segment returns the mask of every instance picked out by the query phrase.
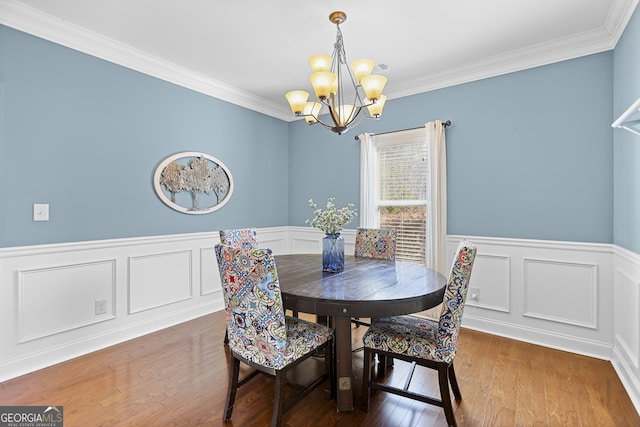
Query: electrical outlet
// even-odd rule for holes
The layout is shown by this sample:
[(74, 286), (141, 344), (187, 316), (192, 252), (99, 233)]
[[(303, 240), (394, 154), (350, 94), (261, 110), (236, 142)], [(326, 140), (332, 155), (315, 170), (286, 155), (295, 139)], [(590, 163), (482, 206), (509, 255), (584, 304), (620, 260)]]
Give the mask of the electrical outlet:
[(95, 315), (99, 315), (106, 314), (107, 308), (107, 301), (108, 300), (105, 299), (101, 300), (96, 300), (95, 303)]
[(478, 288), (469, 288), (469, 296), (472, 301), (479, 301), (480, 297), (480, 289)]

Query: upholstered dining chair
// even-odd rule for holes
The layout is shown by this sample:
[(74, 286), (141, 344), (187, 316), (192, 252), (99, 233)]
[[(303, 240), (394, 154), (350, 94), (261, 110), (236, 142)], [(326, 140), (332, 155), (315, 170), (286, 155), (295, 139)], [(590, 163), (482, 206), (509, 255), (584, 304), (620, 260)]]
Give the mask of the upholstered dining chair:
[[(396, 250), (397, 230), (389, 228), (367, 228), (359, 227), (356, 231), (355, 247), (354, 256), (377, 259), (391, 260), (395, 260), (396, 254)], [(357, 318), (352, 318), (351, 322), (357, 326), (368, 326), (371, 324)]]
[[(458, 337), (471, 273), (477, 249), (470, 241), (461, 241), (458, 246), (444, 294), (442, 309), (439, 321), (434, 321), (409, 315), (381, 318), (375, 319), (363, 337), (364, 349), (363, 388), (363, 408), (366, 412), (370, 406), (370, 389), (376, 389), (439, 406), (444, 409), (447, 422), (451, 427), (456, 425), (449, 389), (449, 383), (456, 400), (462, 399), (455, 375), (453, 362), (458, 348)], [(389, 357), (406, 361), (412, 364), (407, 380), (402, 388), (380, 383), (372, 379), (371, 362), (373, 354), (379, 354), (383, 358)], [(440, 394), (439, 399), (409, 390), (410, 381), (417, 364), (438, 371)], [(379, 361), (379, 368), (384, 372), (384, 367)]]
[[(258, 245), (257, 232), (255, 228), (243, 228), (241, 229), (236, 229), (220, 230), (219, 235), (221, 244), (239, 247), (246, 249), (256, 248)], [(224, 345), (228, 345), (228, 332), (225, 332)]]
[(245, 228), (243, 229), (238, 229), (220, 230), (219, 233), (221, 243), (227, 245), (241, 247), (245, 249), (249, 249), (257, 247), (258, 245), (257, 233), (255, 228)]
[(363, 257), (379, 259), (395, 260), (396, 254), (396, 250), (397, 230), (389, 228), (357, 228), (356, 232), (355, 249), (355, 257)]
[[(333, 334), (331, 328), (298, 318), (285, 316), (275, 260), (270, 249), (246, 249), (218, 244), (215, 249), (223, 290), (232, 363), (223, 420), (229, 422), (234, 407), (237, 390), (256, 374), (264, 373), (275, 377), (275, 398), (273, 407), (272, 426), (281, 426), (284, 412), (329, 378), (330, 397), (334, 397), (335, 389), (332, 371), (332, 352)], [(324, 350), (324, 373), (311, 384), (285, 403), (286, 374), (311, 356)], [(239, 380), (239, 370), (241, 361), (255, 370)]]

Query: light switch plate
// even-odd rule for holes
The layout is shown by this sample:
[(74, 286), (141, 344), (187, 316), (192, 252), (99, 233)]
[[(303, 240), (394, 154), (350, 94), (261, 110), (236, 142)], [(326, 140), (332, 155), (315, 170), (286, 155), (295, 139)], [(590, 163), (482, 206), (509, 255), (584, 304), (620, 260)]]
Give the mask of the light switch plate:
[(49, 204), (34, 204), (33, 207), (33, 221), (48, 221), (49, 219)]

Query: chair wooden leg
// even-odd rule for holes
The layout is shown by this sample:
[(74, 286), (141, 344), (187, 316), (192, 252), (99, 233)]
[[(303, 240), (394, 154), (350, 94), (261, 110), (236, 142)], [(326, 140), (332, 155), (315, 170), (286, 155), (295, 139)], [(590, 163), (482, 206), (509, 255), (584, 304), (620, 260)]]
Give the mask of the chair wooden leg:
[(238, 387), (238, 381), (239, 375), (240, 361), (232, 356), (232, 367), (229, 378), (229, 382), (228, 386), (226, 403), (223, 418), (223, 422), (229, 421), (232, 415), (234, 405), (236, 396), (236, 392)]
[(456, 421), (454, 416), (450, 393), (449, 388), (449, 375), (448, 377), (449, 367), (443, 363), (437, 367), (438, 373), (439, 383), (442, 405), (444, 409), (446, 419), (449, 426), (457, 426)]
[(224, 345), (228, 345), (229, 341), (228, 336), (228, 331), (225, 331), (224, 344)]
[(377, 374), (378, 378), (382, 378), (386, 376), (387, 372), (387, 368), (392, 367), (393, 367), (393, 359), (388, 357), (385, 355), (377, 354), (377, 358), (378, 362), (377, 369), (378, 369)]
[(389, 356), (384, 356), (379, 354), (377, 355), (378, 361), (378, 378), (382, 378), (386, 376), (387, 372), (387, 368), (393, 368), (394, 364), (394, 360), (393, 358)]
[(462, 399), (461, 393), (458, 385), (454, 369), (453, 361), (449, 367), (448, 376), (449, 374), (449, 379), (453, 392), (455, 399), (459, 401), (460, 400)]
[(379, 379), (383, 378), (386, 374), (386, 357), (376, 353), (375, 357), (377, 360), (377, 370), (376, 368), (377, 374), (377, 378)]
[(282, 425), (282, 421), (284, 409), (285, 397), (286, 375), (286, 370), (280, 370), (276, 372), (275, 389), (275, 399), (273, 409), (272, 420), (271, 427), (279, 427)]
[(370, 393), (371, 371), (371, 363), (372, 353), (369, 349), (365, 348), (363, 357), (364, 359), (363, 364), (362, 387), (362, 407), (363, 411), (367, 412), (369, 408), (370, 404)]

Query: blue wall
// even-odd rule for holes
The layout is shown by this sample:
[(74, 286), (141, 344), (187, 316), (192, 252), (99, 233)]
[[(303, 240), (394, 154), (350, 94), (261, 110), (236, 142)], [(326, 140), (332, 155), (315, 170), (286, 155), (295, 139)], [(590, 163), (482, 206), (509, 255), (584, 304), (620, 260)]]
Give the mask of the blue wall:
[[(614, 198), (614, 243), (629, 250), (640, 253), (640, 136), (620, 129), (614, 131), (614, 181), (615, 185)], [(640, 97), (640, 36), (640, 14), (636, 10), (616, 47), (614, 55), (614, 118), (616, 118)]]
[[(0, 243), (2, 247), (209, 231), (230, 227), (288, 225), (288, 123), (216, 99), (5, 27), (0, 27), (0, 178), (3, 189), (0, 199)], [(170, 155), (183, 151), (200, 151), (218, 158), (231, 170), (236, 189), (228, 204), (218, 211), (205, 215), (185, 215), (165, 206), (155, 194), (151, 177), (158, 163)], [(50, 222), (32, 222), (33, 203), (50, 203)]]
[(290, 225), (302, 225), (311, 213), (305, 202), (311, 197), (321, 200), (334, 194), (340, 204), (359, 201), (359, 148), (353, 136), (362, 132), (379, 132), (420, 126), (431, 119), (452, 120), (453, 124), (447, 131), (448, 179), (448, 234), (609, 243), (613, 242), (613, 153), (611, 121), (612, 113), (612, 52), (607, 52), (399, 99), (387, 102), (381, 121), (366, 121), (343, 136), (334, 136), (321, 128), (298, 122), (291, 125), (290, 176)]
[[(638, 23), (634, 18), (615, 54), (607, 52), (390, 101), (381, 120), (365, 122), (342, 137), (299, 121), (290, 124), (142, 74), (5, 27), (0, 26), (0, 176), (4, 189), (0, 202), (0, 247), (209, 231), (227, 227), (301, 225), (312, 215), (307, 203), (310, 197), (321, 203), (333, 195), (339, 204), (359, 201), (359, 144), (353, 137), (363, 131), (380, 132), (419, 126), (432, 119), (453, 120), (447, 132), (449, 188), (448, 233), (453, 234), (609, 243), (614, 242), (614, 163), (616, 168), (616, 243), (640, 252), (640, 237), (626, 233), (638, 224), (637, 169), (632, 161), (638, 157), (636, 140), (610, 128), (613, 117), (614, 61), (616, 67), (616, 111), (622, 110), (640, 95), (640, 88), (631, 96), (617, 82), (631, 79), (639, 67), (631, 67)], [(151, 177), (158, 162), (179, 151), (202, 151), (221, 159), (232, 171), (237, 188), (225, 208), (207, 215), (184, 215), (163, 205), (153, 191)], [(32, 222), (32, 203), (50, 203), (51, 221)], [(619, 66), (630, 68), (625, 78)]]

